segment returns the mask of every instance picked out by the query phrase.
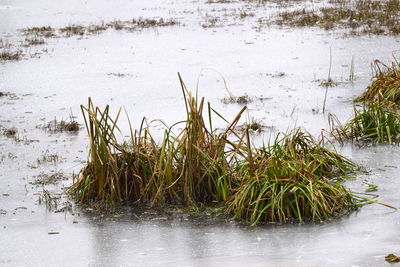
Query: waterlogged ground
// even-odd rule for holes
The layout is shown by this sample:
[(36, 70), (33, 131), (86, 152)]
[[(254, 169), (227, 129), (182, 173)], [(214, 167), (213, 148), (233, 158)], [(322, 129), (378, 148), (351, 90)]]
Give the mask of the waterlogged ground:
[[(23, 48), (23, 58), (18, 61), (8, 61), (0, 63), (0, 92), (7, 93), (0, 96), (0, 124), (3, 129), (17, 129), (15, 136), (0, 136), (0, 265), (13, 266), (86, 266), (219, 266), (225, 263), (234, 266), (385, 266), (384, 257), (390, 253), (400, 253), (399, 213), (381, 205), (369, 205), (345, 217), (320, 224), (304, 225), (272, 225), (252, 228), (241, 226), (232, 221), (214, 220), (212, 216), (205, 220), (183, 214), (148, 216), (147, 220), (139, 219), (129, 210), (123, 215), (103, 216), (97, 213), (75, 207), (72, 201), (64, 198), (52, 202), (47, 192), (54, 198), (72, 184), (72, 173), (78, 173), (87, 157), (87, 139), (79, 106), (90, 97), (100, 106), (110, 104), (115, 113), (120, 106), (125, 107), (136, 127), (143, 116), (153, 119), (161, 119), (170, 124), (184, 118), (184, 107), (176, 72), (181, 73), (189, 89), (195, 90), (198, 81), (200, 95), (205, 96), (212, 106), (230, 120), (243, 107), (238, 104), (224, 104), (221, 100), (228, 96), (221, 73), (226, 81), (228, 89), (234, 96), (247, 95), (254, 99), (244, 119), (254, 117), (267, 127), (253, 139), (258, 143), (268, 139), (271, 134), (300, 125), (316, 136), (324, 129), (328, 129), (327, 112), (335, 113), (343, 123), (351, 117), (352, 108), (351, 99), (363, 91), (371, 79), (370, 61), (377, 59), (390, 63), (392, 51), (398, 49), (398, 38), (391, 36), (344, 37), (342, 31), (325, 31), (315, 28), (292, 29), (261, 25), (256, 21), (284, 8), (273, 4), (257, 5), (253, 3), (220, 3), (210, 4), (205, 1), (67, 1), (0, 1), (0, 38), (16, 45), (24, 39), (19, 29), (37, 26), (64, 27), (73, 24), (89, 25), (136, 18), (175, 19), (180, 25), (125, 31), (109, 29), (99, 34), (45, 39), (46, 44)], [(399, 207), (398, 190), (399, 185), (400, 151), (398, 147), (380, 146), (364, 148), (337, 146), (338, 150), (369, 170), (369, 174), (361, 174), (347, 184), (362, 192), (364, 180), (377, 185), (380, 202)], [(44, 127), (52, 120), (67, 120), (74, 115), (83, 128), (76, 133), (55, 133)], [(327, 90), (326, 113), (322, 113), (325, 89), (318, 84), (328, 78), (331, 53), (331, 78), (340, 84)], [(353, 56), (355, 80), (348, 81)], [(160, 134), (163, 125), (155, 123), (154, 132)], [(121, 120), (121, 128), (127, 130), (126, 120)], [(221, 128), (225, 126), (221, 120), (214, 123)]]

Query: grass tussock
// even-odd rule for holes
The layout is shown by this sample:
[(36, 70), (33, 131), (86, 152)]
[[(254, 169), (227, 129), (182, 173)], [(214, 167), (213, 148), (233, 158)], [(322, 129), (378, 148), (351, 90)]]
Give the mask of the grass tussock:
[(1, 131), (2, 135), (6, 136), (7, 137), (14, 137), (17, 133), (17, 129), (13, 127), (11, 128), (2, 128)]
[(376, 59), (373, 63), (375, 75), (371, 84), (367, 88), (365, 92), (354, 100), (356, 102), (370, 102), (381, 103), (387, 101), (388, 104), (393, 103), (399, 106), (400, 104), (400, 70), (399, 65), (395, 59), (391, 66), (387, 66), (380, 61)]
[(73, 116), (71, 115), (69, 119), (70, 120), (59, 120), (55, 119), (43, 125), (37, 127), (37, 128), (41, 128), (52, 133), (61, 132), (76, 132), (80, 130), (80, 128), (79, 123), (75, 120)]
[(65, 175), (60, 171), (53, 171), (50, 173), (51, 174), (42, 172), (36, 176), (34, 176), (35, 180), (31, 182), (30, 183), (30, 184), (35, 185), (39, 185), (41, 186), (55, 184), (59, 183), (61, 181), (68, 180), (68, 177)]
[(241, 96), (235, 96), (231, 95), (222, 99), (221, 102), (225, 104), (235, 104), (245, 105), (250, 103), (254, 101), (254, 99), (246, 94), (245, 94)]
[[(362, 202), (334, 178), (356, 169), (354, 163), (314, 141), (308, 133), (298, 130), (285, 135), (279, 135), (273, 144), (255, 149), (251, 148), (248, 127), (243, 135), (234, 131), (246, 107), (244, 107), (223, 132), (217, 132), (213, 127), (212, 119), (215, 115), (222, 118), (204, 99), (190, 94), (179, 75), (186, 109), (186, 119), (165, 130), (160, 143), (155, 141), (144, 118), (138, 131), (130, 128), (130, 141), (120, 144), (116, 135), (121, 131), (117, 125), (121, 110), (112, 119), (109, 106), (102, 109), (95, 107), (91, 99), (82, 109), (89, 138), (90, 150), (88, 162), (69, 191), (76, 199), (85, 203), (138, 203), (155, 207), (162, 207), (166, 205), (182, 205), (191, 207), (208, 206), (219, 207), (227, 213), (253, 224), (272, 221), (282, 222), (327, 219), (357, 207)], [(182, 129), (175, 133), (177, 126)]]
[[(108, 202), (140, 201), (155, 206), (160, 206), (166, 204), (178, 204), (195, 206), (200, 203), (207, 204), (226, 200), (229, 194), (230, 180), (226, 149), (227, 141), (226, 137), (231, 128), (224, 132), (219, 134), (207, 128), (203, 115), (205, 100), (193, 96), (187, 91), (181, 79), (182, 91), (185, 97), (185, 102), (187, 119), (179, 124), (184, 124), (183, 130), (176, 135), (172, 134), (172, 129), (166, 129), (160, 146), (154, 140), (144, 120), (140, 129), (136, 131), (131, 130), (131, 141), (123, 146), (118, 144), (115, 134), (118, 129), (116, 124), (120, 113), (113, 120), (109, 115), (109, 109), (108, 105), (104, 110), (97, 109), (90, 100), (87, 107), (82, 107), (90, 141), (90, 158), (88, 164), (81, 173), (81, 177), (70, 190), (79, 199), (85, 201), (94, 201), (98, 200)], [(209, 117), (213, 111), (208, 105)], [(240, 115), (233, 121), (236, 125)]]
[[(28, 56), (31, 58), (40, 58), (41, 55), (48, 52), (47, 48), (37, 47), (46, 44), (47, 39), (52, 38), (71, 37), (75, 36), (79, 38), (83, 38), (83, 36), (95, 35), (100, 34), (110, 29), (117, 30), (117, 31), (124, 30), (128, 32), (137, 31), (148, 28), (154, 28), (179, 25), (178, 21), (172, 18), (168, 19), (160, 18), (156, 19), (148, 18), (140, 18), (123, 21), (115, 20), (107, 23), (105, 22), (96, 23), (88, 25), (72, 24), (59, 28), (54, 28), (50, 26), (34, 27), (25, 28), (20, 30), (23, 39), (18, 42), (11, 42), (6, 39), (0, 39), (0, 62), (18, 61)], [(36, 48), (33, 51), (29, 50), (27, 52), (27, 48)]]
[(247, 156), (252, 158), (239, 166), (237, 173), (240, 184), (236, 189), (228, 208), (237, 218), (241, 218), (253, 224), (268, 221), (274, 221), (284, 223), (291, 221), (302, 221), (306, 219), (321, 221), (358, 207), (359, 204), (350, 191), (334, 178), (356, 169), (355, 164), (346, 158), (323, 147), (320, 143), (316, 143), (309, 134), (298, 129), (286, 134), (278, 135), (273, 144), (269, 146), (261, 147)]
[(400, 97), (400, 81), (399, 66), (396, 60), (390, 67), (377, 60), (372, 63), (376, 74), (371, 84), (367, 88), (362, 95), (353, 100), (356, 102), (362, 102), (358, 105), (354, 105), (354, 117), (343, 126), (335, 116), (330, 115), (331, 133), (339, 142), (351, 141), (361, 145), (372, 143), (387, 143), (391, 144), (400, 142), (400, 115), (399, 111)]
[(389, 255), (385, 256), (385, 260), (390, 263), (400, 262), (400, 257), (394, 254), (387, 254)]
[(26, 38), (25, 39), (23, 42), (22, 46), (25, 47), (29, 47), (33, 46), (44, 45), (45, 43), (45, 42), (44, 38), (39, 37), (35, 36), (34, 37)]
[(304, 8), (281, 12), (273, 22), (279, 25), (283, 25), (299, 27), (312, 26), (317, 26), (327, 30), (337, 28), (346, 28), (351, 29), (351, 33), (356, 34), (389, 34), (396, 35), (400, 33), (400, 24), (399, 20), (400, 14), (400, 0), (387, 0), (383, 1), (373, 0), (362, 0), (360, 1), (330, 1), (330, 6), (325, 6), (318, 9), (306, 9)]
[(49, 38), (56, 37), (56, 29), (55, 29), (50, 26), (43, 26), (41, 27), (31, 27), (25, 28), (21, 30), (22, 34), (28, 36), (36, 36), (45, 38)]
[(0, 49), (10, 49), (14, 46), (7, 40), (0, 39)]
[(23, 55), (22, 51), (18, 50), (14, 50), (16, 51), (6, 49), (1, 51), (0, 52), (0, 61), (17, 61), (22, 59)]
[(249, 121), (235, 127), (235, 131), (236, 130), (241, 133), (245, 133), (248, 129), (251, 133), (260, 133), (267, 129), (272, 129), (275, 127), (266, 125), (260, 120), (254, 118), (254, 117), (250, 117), (252, 118), (249, 118)]
[(400, 115), (397, 110), (397, 109), (390, 106), (385, 102), (379, 103), (372, 103), (364, 104), (361, 108), (354, 106), (354, 117), (343, 126), (340, 123), (335, 117), (331, 117), (332, 134), (339, 142), (351, 141), (356, 142), (361, 145), (371, 143), (387, 143), (391, 144), (400, 142)]

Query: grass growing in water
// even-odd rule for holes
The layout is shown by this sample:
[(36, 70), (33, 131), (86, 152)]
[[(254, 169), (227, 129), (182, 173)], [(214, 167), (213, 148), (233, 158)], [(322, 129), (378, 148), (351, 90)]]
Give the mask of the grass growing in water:
[(367, 103), (360, 108), (354, 107), (354, 118), (349, 121), (343, 126), (342, 126), (335, 117), (331, 117), (332, 134), (338, 141), (342, 142), (348, 140), (364, 143), (382, 143), (386, 142), (390, 144), (396, 142), (400, 142), (400, 115), (397, 110), (385, 102), (379, 103), (375, 103)]
[[(130, 142), (122, 145), (118, 144), (116, 134), (120, 131), (117, 125), (121, 110), (111, 119), (109, 106), (102, 110), (95, 106), (89, 98), (88, 106), (81, 106), (89, 136), (90, 148), (89, 160), (69, 192), (84, 203), (98, 202), (105, 203), (128, 203), (135, 202), (154, 207), (163, 207), (170, 204), (197, 207), (201, 205), (219, 207), (241, 219), (254, 224), (271, 221), (287, 222), (291, 220), (323, 220), (357, 207), (363, 202), (349, 192), (345, 187), (333, 178), (356, 169), (354, 163), (332, 151), (326, 149), (312, 139), (310, 135), (298, 130), (283, 136), (279, 134), (274, 144), (256, 149), (251, 148), (248, 128), (241, 136), (234, 129), (246, 108), (245, 106), (223, 132), (217, 132), (213, 128), (211, 115), (221, 116), (200, 98), (189, 93), (179, 75), (186, 108), (186, 120), (166, 129), (160, 144), (153, 139), (145, 119), (138, 130), (134, 130), (130, 126)], [(182, 130), (175, 134), (173, 130), (176, 125), (184, 125)]]
[(400, 116), (399, 112), (400, 96), (400, 82), (399, 65), (396, 60), (390, 67), (377, 60), (373, 62), (375, 76), (371, 85), (367, 87), (366, 91), (354, 100), (354, 102), (363, 102), (361, 107), (354, 106), (354, 118), (348, 121), (343, 127), (335, 116), (330, 116), (331, 132), (336, 139), (341, 142), (348, 140), (355, 141), (362, 145), (366, 143), (387, 143), (391, 144), (400, 142)]
[(241, 218), (253, 224), (268, 221), (275, 221), (285, 223), (289, 221), (297, 220), (301, 222), (305, 219), (311, 219), (320, 221), (358, 207), (360, 203), (339, 181), (330, 178), (356, 170), (356, 165), (346, 158), (321, 146), (320, 144), (315, 142), (309, 134), (298, 129), (286, 134), (278, 135), (272, 145), (259, 148), (249, 154), (250, 159), (238, 166), (237, 175), (240, 184), (236, 189), (228, 208), (237, 218)]
[(389, 34), (396, 35), (400, 33), (399, 13), (400, 9), (400, 0), (387, 0), (383, 1), (371, 0), (360, 0), (358, 1), (330, 1), (330, 6), (325, 5), (321, 8), (317, 8), (307, 9), (303, 8), (281, 12), (277, 17), (274, 22), (279, 25), (296, 26), (300, 27), (311, 26), (317, 26), (327, 30), (335, 28), (349, 28), (352, 34)]
[(0, 51), (0, 61), (17, 61), (21, 59), (22, 59), (23, 53), (22, 55), (22, 51), (18, 50), (16, 51), (6, 50), (2, 50), (4, 51)]
[(88, 165), (82, 172), (82, 178), (73, 186), (71, 191), (81, 200), (99, 200), (107, 202), (138, 201), (149, 203), (153, 206), (160, 206), (166, 204), (180, 204), (194, 206), (200, 203), (209, 203), (224, 201), (229, 194), (230, 187), (228, 157), (231, 152), (227, 151), (227, 136), (239, 119), (245, 108), (238, 115), (225, 132), (218, 134), (212, 130), (211, 115), (213, 111), (209, 105), (208, 107), (210, 130), (206, 126), (203, 114), (205, 100), (192, 96), (187, 90), (182, 80), (180, 79), (185, 100), (187, 120), (178, 124), (185, 124), (183, 129), (178, 135), (173, 135), (172, 128), (165, 130), (163, 140), (158, 147), (143, 119), (141, 128), (137, 131), (131, 130), (131, 138), (130, 143), (124, 146), (118, 145), (114, 132), (118, 131), (117, 122), (120, 112), (115, 119), (110, 119), (108, 106), (102, 111), (94, 106), (90, 99), (87, 107), (82, 107), (90, 141), (90, 157)]
[(399, 65), (396, 60), (392, 64), (392, 66), (388, 66), (384, 64), (379, 60), (375, 60), (373, 64), (375, 72), (375, 76), (372, 83), (362, 95), (358, 97), (353, 101), (358, 102), (382, 102), (386, 101), (394, 103), (397, 105), (400, 105), (400, 70)]

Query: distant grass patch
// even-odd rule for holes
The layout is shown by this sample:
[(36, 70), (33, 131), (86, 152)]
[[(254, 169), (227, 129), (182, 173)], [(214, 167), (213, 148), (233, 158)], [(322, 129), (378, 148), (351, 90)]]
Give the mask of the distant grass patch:
[(22, 59), (23, 53), (22, 55), (22, 51), (18, 50), (12, 50), (7, 49), (0, 51), (0, 61), (4, 61), (2, 62), (9, 61), (17, 61), (21, 59)]
[(389, 34), (396, 35), (400, 33), (400, 4), (399, 0), (386, 0), (382, 1), (374, 0), (346, 1), (330, 1), (330, 6), (326, 6), (319, 8), (308, 9), (304, 8), (281, 12), (275, 19), (274, 24), (299, 27), (312, 26), (317, 26), (327, 30), (337, 28), (344, 28), (351, 29), (351, 33), (356, 34)]
[[(122, 20), (116, 20), (109, 22), (102, 22), (95, 24), (84, 25), (78, 24), (71, 24), (64, 27), (58, 28), (53, 28), (49, 26), (25, 28), (20, 31), (24, 34), (22, 35), (28, 36), (25, 43), (27, 45), (31, 44), (33, 45), (37, 45), (37, 42), (43, 40), (42, 38), (67, 37), (88, 35), (99, 34), (109, 29), (119, 30), (134, 31), (146, 28), (159, 27), (171, 26), (180, 24), (176, 20), (172, 19), (167, 19), (161, 18), (157, 19), (147, 18), (139, 18), (135, 19), (120, 21)], [(28, 40), (35, 40), (33, 42)]]
[(0, 131), (4, 136), (9, 137), (14, 137), (17, 133), (17, 129), (13, 127), (11, 128), (6, 128), (0, 127)]
[(222, 103), (227, 104), (232, 104), (237, 103), (235, 104), (245, 105), (250, 103), (254, 101), (254, 98), (251, 97), (246, 94), (245, 94), (241, 96), (234, 96), (232, 95), (228, 97), (223, 98), (221, 101)]
[(55, 119), (49, 122), (42, 125), (37, 126), (37, 127), (50, 132), (52, 133), (61, 132), (76, 132), (80, 130), (79, 123), (75, 120), (73, 116), (71, 115), (69, 119), (70, 120), (59, 120)]

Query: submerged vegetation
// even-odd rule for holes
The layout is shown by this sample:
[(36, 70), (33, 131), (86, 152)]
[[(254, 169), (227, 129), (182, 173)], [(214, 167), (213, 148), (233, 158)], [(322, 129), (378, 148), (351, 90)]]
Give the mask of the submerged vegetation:
[[(240, 134), (234, 130), (246, 108), (245, 106), (223, 132), (218, 132), (213, 127), (212, 116), (221, 116), (207, 104), (204, 99), (190, 94), (179, 75), (185, 101), (186, 113), (186, 120), (166, 129), (160, 144), (153, 139), (145, 118), (138, 130), (130, 129), (130, 141), (119, 145), (116, 135), (120, 130), (117, 125), (121, 110), (117, 114), (115, 118), (111, 118), (109, 105), (103, 110), (96, 108), (90, 98), (87, 106), (81, 106), (89, 137), (90, 147), (89, 160), (69, 191), (76, 199), (84, 203), (140, 203), (147, 206), (160, 207), (167, 205), (182, 205), (196, 208), (202, 206), (220, 207), (224, 211), (252, 224), (274, 221), (282, 222), (327, 219), (354, 209), (364, 202), (354, 195), (338, 181), (338, 177), (357, 169), (356, 165), (346, 158), (323, 147), (322, 143), (314, 141), (309, 134), (299, 129), (277, 137), (274, 143), (255, 149), (250, 146), (249, 128)], [(176, 134), (174, 130), (177, 125), (183, 125), (183, 129)], [(208, 113), (205, 117), (204, 110)]]

